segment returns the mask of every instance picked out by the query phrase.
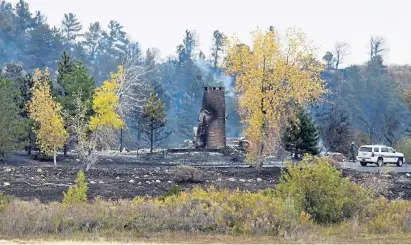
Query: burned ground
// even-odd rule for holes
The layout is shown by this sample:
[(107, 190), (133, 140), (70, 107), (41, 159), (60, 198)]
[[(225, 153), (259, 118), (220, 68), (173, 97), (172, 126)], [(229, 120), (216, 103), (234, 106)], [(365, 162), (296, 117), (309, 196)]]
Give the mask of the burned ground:
[[(240, 164), (237, 159), (217, 154), (174, 154), (154, 158), (118, 156), (106, 156), (93, 168), (89, 170), (86, 174), (89, 185), (88, 195), (91, 200), (99, 196), (105, 199), (115, 200), (120, 199), (131, 199), (137, 196), (151, 195), (156, 196), (163, 195), (175, 184), (172, 171), (175, 165), (196, 163), (196, 167), (203, 171), (203, 181), (199, 183), (177, 183), (183, 191), (198, 185), (205, 187), (213, 185), (217, 188), (248, 190), (252, 192), (268, 188), (273, 188), (279, 180), (281, 175), (281, 168), (277, 167), (264, 168), (259, 171), (253, 168), (236, 167), (229, 165)], [(60, 160), (56, 168), (50, 161), (39, 161), (23, 155), (17, 155), (10, 158), (7, 162), (0, 164), (0, 192), (26, 200), (38, 199), (43, 202), (62, 201), (63, 193), (74, 181), (79, 170), (85, 166), (71, 157)], [(411, 199), (411, 179), (403, 173), (386, 175), (387, 179), (392, 183), (388, 197), (393, 198), (401, 197), (405, 199)], [(343, 176), (349, 177), (354, 181), (360, 183), (376, 177), (369, 174), (344, 169)]]

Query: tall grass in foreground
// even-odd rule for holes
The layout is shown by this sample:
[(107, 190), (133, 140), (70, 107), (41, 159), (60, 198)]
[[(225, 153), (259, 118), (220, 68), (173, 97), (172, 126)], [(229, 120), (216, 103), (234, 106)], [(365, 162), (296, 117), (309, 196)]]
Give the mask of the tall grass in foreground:
[[(0, 197), (0, 235), (12, 238), (43, 235), (54, 235), (65, 237), (80, 233), (89, 234), (94, 237), (103, 234), (114, 234), (129, 233), (143, 235), (167, 232), (226, 235), (269, 236), (284, 238), (296, 238), (318, 236), (331, 236), (351, 238), (394, 233), (399, 234), (407, 234), (411, 232), (411, 201), (390, 201), (340, 177), (340, 172), (330, 166), (325, 159), (306, 157), (299, 166), (289, 166), (288, 172), (283, 172), (282, 178), (276, 189), (256, 192), (218, 190), (213, 187), (206, 189), (198, 187), (188, 192), (182, 192), (158, 198), (148, 197), (138, 197), (133, 200), (109, 201), (99, 199), (89, 202), (82, 198), (73, 203), (66, 197), (63, 203), (44, 204), (37, 201), (26, 202), (14, 199), (10, 200), (4, 196)], [(83, 190), (87, 188), (73, 188), (71, 192)], [(73, 197), (80, 196), (72, 193)], [(79, 178), (84, 179), (80, 173)], [(76, 182), (81, 186), (81, 181)]]

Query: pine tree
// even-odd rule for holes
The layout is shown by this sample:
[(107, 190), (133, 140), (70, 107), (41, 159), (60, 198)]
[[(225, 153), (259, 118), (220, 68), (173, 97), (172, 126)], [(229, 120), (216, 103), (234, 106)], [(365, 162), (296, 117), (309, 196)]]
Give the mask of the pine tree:
[[(65, 92), (64, 97), (60, 99), (64, 109), (71, 111), (74, 109), (74, 100), (76, 95), (80, 93), (82, 94), (82, 101), (91, 100), (94, 92), (95, 86), (95, 82), (93, 78), (88, 75), (88, 71), (86, 67), (80, 62), (72, 65), (71, 70), (69, 73), (64, 74), (63, 78), (61, 79), (60, 84)], [(91, 112), (91, 106), (90, 109)]]
[(350, 154), (350, 144), (353, 138), (353, 134), (350, 121), (348, 114), (345, 110), (333, 107), (331, 115), (329, 116), (322, 133), (325, 145), (328, 150), (332, 152), (337, 152), (345, 154)]
[(213, 33), (213, 45), (212, 49), (213, 65), (214, 70), (217, 70), (219, 61), (220, 61), (222, 55), (221, 54), (223, 51), (223, 47), (226, 36), (221, 32), (217, 30), (216, 29)]
[(29, 9), (29, 6), (27, 2), (23, 0), (19, 0), (15, 7), (15, 12), (18, 18), (17, 18), (19, 22), (18, 24), (18, 28), (20, 32), (25, 33), (28, 29), (32, 27), (33, 23), (32, 15)]
[[(92, 113), (92, 103), (85, 103), (87, 101), (91, 102), (94, 91), (95, 85), (94, 79), (88, 75), (87, 68), (80, 62), (73, 64), (68, 57), (65, 52), (62, 57), (62, 60), (59, 64), (59, 82), (62, 88), (62, 92), (60, 96), (58, 96), (58, 102), (60, 102), (63, 108), (66, 117), (73, 117), (76, 109), (75, 105), (76, 101), (78, 95), (82, 95), (81, 96), (80, 100), (86, 104), (88, 120)], [(67, 144), (65, 144), (64, 149), (64, 156), (68, 155), (67, 154)]]
[(283, 141), (286, 150), (293, 154), (297, 159), (299, 155), (304, 155), (305, 153), (309, 153), (315, 155), (319, 153), (318, 144), (319, 138), (319, 134), (315, 125), (309, 115), (302, 110), (299, 110), (297, 121), (290, 122), (289, 126), (286, 129), (283, 136)]
[[(73, 65), (74, 65), (70, 56), (70, 55), (65, 52), (62, 53), (59, 63), (58, 61), (58, 70), (57, 83), (60, 85), (62, 85), (64, 76), (70, 73), (73, 69)], [(65, 92), (64, 87), (61, 91), (57, 92), (58, 91), (51, 91), (56, 92), (61, 96), (65, 96)]]
[(64, 75), (70, 73), (73, 69), (73, 63), (71, 58), (69, 54), (66, 53), (68, 52), (63, 52), (63, 54), (62, 54), (59, 62), (58, 63), (58, 71), (57, 82), (61, 85)]
[(78, 33), (82, 30), (82, 26), (76, 15), (72, 13), (67, 13), (69, 14), (64, 14), (64, 18), (62, 22), (62, 29), (65, 43), (67, 44), (75, 42), (76, 38), (81, 35)]
[(9, 81), (4, 78), (0, 77), (0, 136), (0, 161), (4, 158), (6, 154), (13, 150), (17, 150), (24, 145), (27, 133), (25, 129), (25, 125), (23, 120), (19, 114), (20, 112), (19, 106), (15, 104), (14, 97), (9, 95), (15, 94), (15, 89), (11, 81)]
[(91, 60), (95, 60), (102, 37), (102, 30), (99, 22), (97, 22), (90, 24), (88, 30), (84, 35), (85, 41), (82, 42), (83, 46), (87, 52), (88, 55)]
[(32, 95), (31, 93), (31, 89), (33, 86), (33, 80), (31, 74), (25, 74), (23, 67), (21, 65), (11, 62), (6, 64), (6, 66), (4, 75), (6, 79), (13, 83), (13, 94), (15, 94), (14, 98), (14, 102), (18, 107), (21, 118), (25, 125), (26, 130), (25, 137), (22, 142), (26, 143), (26, 149), (29, 155), (31, 155), (31, 150), (34, 143), (34, 134), (32, 130), (33, 122), (28, 117), (28, 112), (26, 106), (30, 100)]
[(170, 132), (164, 132), (164, 128), (167, 122), (165, 118), (166, 115), (164, 110), (165, 108), (165, 104), (161, 102), (157, 95), (152, 92), (149, 98), (143, 107), (142, 112), (140, 119), (139, 126), (139, 130), (143, 138), (150, 143), (150, 153), (152, 153), (156, 143), (159, 143), (170, 135)]

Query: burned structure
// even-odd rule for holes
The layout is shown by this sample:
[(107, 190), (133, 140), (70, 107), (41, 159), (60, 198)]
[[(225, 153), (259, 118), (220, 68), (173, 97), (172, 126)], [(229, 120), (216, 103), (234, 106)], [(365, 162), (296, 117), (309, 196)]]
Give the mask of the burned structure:
[(226, 147), (225, 122), (225, 92), (224, 87), (209, 86), (204, 88), (204, 91), (202, 105), (198, 120), (198, 124), (196, 128), (195, 126), (193, 132), (194, 140), (194, 144), (197, 149), (217, 149)]

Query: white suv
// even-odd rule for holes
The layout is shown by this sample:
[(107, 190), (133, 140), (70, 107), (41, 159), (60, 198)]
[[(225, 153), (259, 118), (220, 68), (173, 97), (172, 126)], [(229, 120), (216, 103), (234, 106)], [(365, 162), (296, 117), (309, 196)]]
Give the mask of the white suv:
[(396, 152), (393, 148), (383, 145), (364, 145), (359, 148), (357, 158), (362, 166), (366, 166), (368, 162), (369, 163), (373, 163), (378, 166), (382, 166), (384, 164), (391, 163), (395, 163), (399, 166), (402, 166), (405, 161), (405, 158), (403, 153)]

